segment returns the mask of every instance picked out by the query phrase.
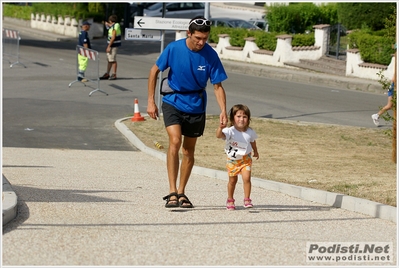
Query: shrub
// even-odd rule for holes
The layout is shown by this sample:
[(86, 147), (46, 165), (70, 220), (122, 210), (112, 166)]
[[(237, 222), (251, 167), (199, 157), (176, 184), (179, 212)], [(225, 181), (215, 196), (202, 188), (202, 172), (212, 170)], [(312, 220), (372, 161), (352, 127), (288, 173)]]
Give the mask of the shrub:
[(269, 24), (269, 31), (278, 32), (288, 32), (290, 29), (290, 16), (289, 11), (285, 4), (277, 3), (273, 4), (270, 4), (272, 5), (266, 7), (267, 17)]
[(221, 34), (228, 34), (230, 37), (230, 44), (233, 46), (243, 47), (245, 43), (245, 38), (249, 37), (253, 37), (257, 31), (254, 31), (242, 28), (235, 28), (216, 26), (218, 27), (212, 27), (211, 30), (208, 41), (211, 43), (218, 43), (219, 39), (218, 35)]
[(337, 5), (337, 10), (339, 21), (348, 29), (359, 29), (367, 27), (374, 31), (384, 29), (384, 19), (391, 15), (397, 3), (379, 3), (367, 2), (362, 3), (338, 2)]
[(331, 23), (337, 21), (336, 10), (336, 6), (334, 3), (321, 5), (320, 7), (312, 3), (291, 3), (288, 5), (277, 3), (266, 7), (267, 17), (269, 24), (269, 31), (292, 33), (303, 33), (306, 31), (311, 31), (314, 25), (322, 23)]
[(313, 46), (315, 42), (315, 39), (314, 34), (295, 34), (293, 37), (292, 42), (292, 46)]
[(235, 30), (230, 33), (230, 44), (233, 46), (243, 47), (245, 45), (245, 41), (244, 39), (248, 37), (252, 37), (255, 35), (255, 31), (242, 28), (236, 28)]
[(256, 45), (261, 49), (273, 51), (275, 51), (277, 44), (276, 33), (264, 32), (258, 31), (255, 35), (256, 40), (255, 41)]
[(218, 35), (221, 34), (229, 34), (229, 36), (231, 32), (235, 30), (232, 28), (227, 27), (223, 27), (217, 26), (219, 27), (211, 26), (211, 29), (208, 41), (211, 43), (217, 43), (219, 42), (219, 38)]
[(362, 60), (369, 63), (375, 63), (385, 65), (389, 65), (392, 59), (391, 55), (395, 52), (391, 45), (394, 44), (395, 40), (389, 37), (370, 34), (368, 31), (354, 31), (348, 35), (349, 43), (349, 48), (355, 48), (359, 49)]
[(316, 22), (318, 23), (316, 24), (327, 24), (334, 25), (338, 23), (337, 4), (335, 3), (322, 3), (322, 4), (318, 6), (320, 11), (320, 20)]
[(54, 16), (64, 16), (62, 17), (69, 16), (74, 17), (77, 19), (83, 19), (92, 18), (96, 22), (100, 22), (104, 20), (104, 8), (102, 3), (85, 3), (73, 2), (69, 3), (32, 3), (32, 13), (42, 13)]
[(25, 6), (8, 4), (4, 4), (2, 5), (3, 9), (3, 15), (4, 17), (8, 17), (17, 18), (25, 20), (31, 20), (32, 6)]

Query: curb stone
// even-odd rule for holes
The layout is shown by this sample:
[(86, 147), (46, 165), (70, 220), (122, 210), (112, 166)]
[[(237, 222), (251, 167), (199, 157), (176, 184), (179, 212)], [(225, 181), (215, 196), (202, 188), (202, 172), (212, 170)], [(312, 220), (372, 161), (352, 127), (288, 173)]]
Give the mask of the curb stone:
[[(304, 200), (318, 203), (336, 208), (340, 208), (374, 217), (391, 221), (397, 224), (397, 208), (392, 206), (387, 205), (368, 200), (341, 194), (335, 193), (299, 186), (253, 177), (252, 182), (253, 186), (281, 193)], [(115, 127), (135, 146), (141, 151), (166, 162), (166, 154), (163, 153), (148, 147), (122, 122), (131, 118), (130, 116), (125, 118), (119, 119), (115, 122)], [(208, 177), (227, 181), (226, 174), (224, 171), (216, 170), (197, 166), (193, 166), (192, 172), (199, 175), (203, 175)]]
[(14, 219), (17, 215), (17, 203), (18, 199), (9, 182), (5, 177), (6, 176), (2, 175), (3, 179), (2, 190), (2, 206), (3, 212), (2, 216), (3, 220), (3, 225), (7, 224), (9, 222)]

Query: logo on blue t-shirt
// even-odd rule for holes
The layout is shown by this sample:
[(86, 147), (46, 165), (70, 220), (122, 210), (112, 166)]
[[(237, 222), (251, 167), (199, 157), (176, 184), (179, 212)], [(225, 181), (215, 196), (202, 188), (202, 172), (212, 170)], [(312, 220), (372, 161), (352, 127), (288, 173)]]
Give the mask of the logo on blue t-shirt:
[(205, 67), (207, 66), (200, 66), (202, 65), (198, 66), (198, 69), (197, 70), (201, 71), (205, 71)]

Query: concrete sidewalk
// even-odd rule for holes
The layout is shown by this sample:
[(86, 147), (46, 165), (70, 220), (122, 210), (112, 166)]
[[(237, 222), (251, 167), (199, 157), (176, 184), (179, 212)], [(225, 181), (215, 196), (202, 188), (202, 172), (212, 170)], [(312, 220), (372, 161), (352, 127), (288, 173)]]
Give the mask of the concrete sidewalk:
[[(251, 196), (256, 207), (248, 210), (242, 207), (242, 184), (237, 185), (236, 196), (237, 211), (227, 211), (225, 207), (226, 193), (226, 181), (198, 174), (192, 174), (186, 193), (194, 205), (195, 209), (165, 209), (162, 197), (167, 194), (167, 179), (165, 163), (155, 157), (143, 152), (123, 151), (105, 151), (15, 148), (3, 148), (3, 173), (6, 178), (12, 178), (13, 188), (18, 194), (18, 217), (3, 227), (3, 266), (24, 265), (51, 266), (68, 265), (109, 266), (136, 265), (189, 266), (193, 265), (210, 266), (223, 266), (316, 265), (306, 260), (306, 242), (385, 242), (393, 244), (393, 252), (396, 252), (396, 224), (390, 221), (374, 218), (366, 215), (324, 205), (254, 186)], [(378, 265), (384, 263), (356, 262), (357, 265)], [(397, 254), (393, 253), (393, 261), (385, 264), (396, 265)]]

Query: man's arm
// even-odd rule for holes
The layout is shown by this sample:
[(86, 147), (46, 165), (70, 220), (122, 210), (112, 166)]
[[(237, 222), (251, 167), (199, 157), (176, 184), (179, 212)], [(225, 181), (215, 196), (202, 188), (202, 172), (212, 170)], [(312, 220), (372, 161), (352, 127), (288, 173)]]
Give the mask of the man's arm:
[(116, 31), (117, 30), (113, 29), (112, 34), (112, 36), (106, 50), (107, 53), (109, 53), (111, 49), (112, 43), (113, 45), (115, 38), (116, 40)]
[[(86, 43), (83, 43), (83, 47), (88, 48), (89, 48), (87, 41)], [(89, 35), (88, 37), (87, 33), (85, 38), (89, 39)]]
[(148, 81), (148, 98), (147, 113), (151, 118), (156, 119), (157, 119), (158, 115), (158, 108), (155, 103), (155, 90), (157, 78), (160, 71), (157, 65), (155, 64), (154, 64), (150, 71)]
[(227, 123), (226, 101), (226, 96), (225, 91), (222, 85), (222, 83), (216, 83), (218, 84), (214, 84), (214, 91), (216, 98), (217, 101), (221, 111), (220, 116), (220, 122), (218, 122), (222, 125), (226, 125)]

